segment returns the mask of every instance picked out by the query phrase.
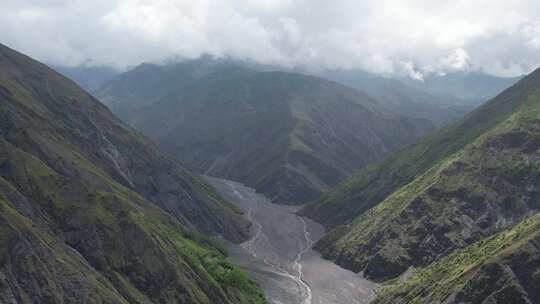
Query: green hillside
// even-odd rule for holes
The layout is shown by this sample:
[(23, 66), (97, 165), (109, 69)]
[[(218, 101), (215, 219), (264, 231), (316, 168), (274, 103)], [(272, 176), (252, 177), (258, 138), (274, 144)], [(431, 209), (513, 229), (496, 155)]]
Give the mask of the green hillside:
[(307, 207), (303, 212), (317, 221), (328, 227), (334, 227), (348, 223), (361, 214), (383, 200), (400, 187), (410, 182), (431, 167), (447, 157), (457, 152), (465, 146), (471, 143), (484, 133), (503, 121), (515, 112), (521, 104), (536, 88), (539, 76), (535, 73), (529, 76), (455, 123), (439, 130), (423, 138), (413, 145), (406, 147), (361, 171), (342, 183), (313, 204)]
[(513, 228), (502, 232), (457, 251), (442, 259), (424, 268), (414, 270), (407, 279), (383, 287), (379, 292), (378, 298), (374, 303), (481, 303), (537, 303), (540, 299), (540, 291), (538, 287), (540, 283), (540, 249), (538, 245), (540, 241), (540, 215), (538, 214), (521, 222)]
[(0, 223), (0, 302), (9, 303), (264, 303), (260, 290), (241, 271), (229, 264), (219, 246), (196, 231), (222, 234), (234, 241), (246, 240), (249, 223), (242, 218), (240, 212), (214, 193), (212, 189), (184, 168), (160, 154), (151, 143), (121, 123), (101, 104), (74, 84), (45, 66), (0, 44)]
[(356, 271), (363, 271), (365, 275), (376, 280), (383, 280), (396, 277), (412, 266), (421, 267), (439, 259), (457, 248), (461, 248), (510, 227), (524, 218), (536, 212), (540, 209), (538, 175), (540, 168), (538, 152), (540, 145), (540, 74), (538, 70), (456, 124), (425, 138), (417, 144), (403, 150), (382, 162), (363, 171), (350, 181), (343, 184), (312, 207), (308, 207), (304, 212), (335, 228), (316, 246), (328, 258), (334, 259), (338, 264)]

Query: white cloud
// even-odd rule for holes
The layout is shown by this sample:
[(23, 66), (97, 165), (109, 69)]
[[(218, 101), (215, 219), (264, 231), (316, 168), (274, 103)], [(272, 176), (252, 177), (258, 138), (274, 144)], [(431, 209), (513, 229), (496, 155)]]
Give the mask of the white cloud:
[(418, 70), (415, 66), (413, 62), (409, 61), (404, 61), (400, 62), (402, 68), (409, 77), (416, 80), (420, 80), (422, 81), (424, 80), (424, 76), (421, 71)]
[(462, 48), (457, 48), (450, 54), (446, 57), (441, 59), (439, 63), (440, 69), (444, 70), (455, 71), (459, 71), (468, 70), (471, 66), (471, 58), (466, 50)]
[(160, 61), (172, 58), (193, 58), (205, 53), (253, 60), (263, 63), (290, 65), (304, 65), (314, 68), (359, 68), (382, 74), (405, 73), (419, 79), (426, 73), (476, 69), (506, 75), (527, 72), (540, 64), (540, 0), (459, 0), (455, 1), (401, 0), (201, 0), (40, 0), (1, 0), (0, 23), (0, 41), (44, 61), (57, 64), (74, 65), (90, 61), (97, 64), (134, 65), (144, 61)]

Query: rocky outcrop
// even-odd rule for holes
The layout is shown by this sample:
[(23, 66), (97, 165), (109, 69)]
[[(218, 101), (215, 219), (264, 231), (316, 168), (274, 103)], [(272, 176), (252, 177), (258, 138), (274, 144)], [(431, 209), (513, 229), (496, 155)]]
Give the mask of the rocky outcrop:
[(379, 304), (386, 303), (480, 303), (484, 304), (493, 303), (540, 303), (540, 294), (537, 287), (540, 283), (540, 278), (538, 274), (540, 270), (540, 235), (539, 216), (536, 215), (503, 232), (457, 251), (433, 264), (421, 269), (414, 270), (408, 278), (396, 284), (382, 288), (375, 303)]

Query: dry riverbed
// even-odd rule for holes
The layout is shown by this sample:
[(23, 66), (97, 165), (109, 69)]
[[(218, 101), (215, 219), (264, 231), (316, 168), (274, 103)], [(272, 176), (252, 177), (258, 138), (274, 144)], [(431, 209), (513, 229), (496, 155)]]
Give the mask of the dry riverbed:
[(208, 181), (212, 183), (222, 195), (244, 210), (247, 216), (253, 224), (252, 238), (247, 242), (240, 245), (228, 244), (229, 253), (231, 261), (243, 267), (253, 279), (260, 283), (270, 304), (362, 304), (370, 302), (374, 295), (375, 284), (354, 273), (341, 268), (329, 261), (322, 259), (319, 254), (311, 249), (312, 245), (323, 235), (324, 230), (322, 226), (308, 219), (300, 217), (295, 214), (299, 207), (274, 204), (264, 197), (241, 184), (236, 182), (208, 177)]

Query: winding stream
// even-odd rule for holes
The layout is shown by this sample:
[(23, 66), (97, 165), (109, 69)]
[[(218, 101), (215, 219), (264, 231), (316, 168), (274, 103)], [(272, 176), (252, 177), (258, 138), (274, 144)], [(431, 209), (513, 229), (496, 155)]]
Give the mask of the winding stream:
[(311, 249), (312, 245), (323, 235), (324, 230), (322, 226), (306, 218), (300, 217), (295, 214), (299, 207), (274, 204), (264, 197), (253, 190), (239, 183), (221, 179), (207, 177), (208, 181), (213, 184), (222, 195), (245, 211), (246, 217), (253, 223), (252, 239), (240, 245), (228, 244), (228, 248), (231, 261), (243, 267), (262, 287), (270, 304), (361, 304), (368, 303), (373, 299), (375, 284), (354, 273), (341, 268), (333, 263), (321, 258), (319, 254)]

